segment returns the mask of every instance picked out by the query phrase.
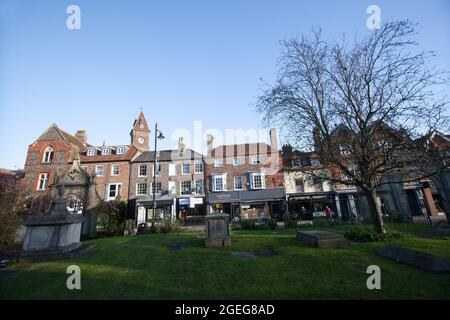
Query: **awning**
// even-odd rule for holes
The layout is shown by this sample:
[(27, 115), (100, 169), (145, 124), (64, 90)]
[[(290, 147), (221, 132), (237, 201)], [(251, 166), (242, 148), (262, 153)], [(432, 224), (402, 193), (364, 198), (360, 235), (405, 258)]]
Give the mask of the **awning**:
[(305, 193), (289, 194), (288, 197), (288, 201), (314, 201), (329, 200), (333, 200), (334, 194), (334, 192), (316, 192), (312, 193)]
[[(166, 195), (162, 196), (156, 196), (155, 201), (157, 206), (163, 206), (174, 205), (174, 203), (175, 195)], [(137, 205), (141, 205), (146, 207), (148, 208), (152, 208), (153, 206), (153, 197), (151, 196), (146, 195), (141, 197), (136, 198), (136, 201)]]
[(249, 202), (249, 203), (254, 202), (280, 201), (285, 199), (285, 193), (283, 188), (277, 188), (275, 189), (268, 189), (244, 191), (213, 192), (208, 194), (208, 204), (232, 203)]

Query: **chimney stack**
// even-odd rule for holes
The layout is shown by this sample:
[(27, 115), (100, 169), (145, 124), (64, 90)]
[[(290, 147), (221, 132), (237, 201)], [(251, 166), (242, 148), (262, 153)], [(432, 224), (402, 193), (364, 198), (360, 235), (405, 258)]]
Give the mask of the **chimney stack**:
[(214, 136), (210, 134), (208, 134), (207, 136), (206, 134), (207, 146), (207, 154), (208, 156), (212, 156), (212, 152), (214, 139)]
[(178, 152), (179, 156), (183, 156), (185, 154), (186, 148), (185, 144), (184, 143), (184, 139), (183, 137), (179, 137), (178, 148)]
[(82, 142), (85, 147), (87, 143), (87, 134), (86, 130), (78, 130), (75, 135), (76, 138)]
[(273, 128), (271, 129), (269, 134), (270, 138), (270, 143), (272, 152), (278, 153), (278, 142), (277, 129)]

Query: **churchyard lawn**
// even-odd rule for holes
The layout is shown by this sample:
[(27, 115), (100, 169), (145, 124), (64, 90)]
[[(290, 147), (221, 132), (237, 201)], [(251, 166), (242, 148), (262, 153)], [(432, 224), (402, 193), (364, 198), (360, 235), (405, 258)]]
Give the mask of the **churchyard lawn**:
[[(105, 238), (84, 242), (96, 245), (90, 254), (66, 260), (34, 263), (23, 261), (9, 266), (17, 272), (0, 271), (0, 299), (450, 299), (450, 274), (434, 274), (378, 256), (374, 251), (388, 244), (393, 244), (437, 255), (450, 261), (450, 241), (449, 237), (423, 238), (416, 236), (430, 232), (431, 227), (422, 225), (392, 224), (389, 228), (408, 233), (408, 238), (388, 242), (366, 243), (352, 243), (348, 249), (315, 249), (307, 247), (295, 239), (295, 230), (277, 231), (232, 231), (232, 248), (218, 249), (205, 249), (200, 234), (163, 234), (128, 237)], [(69, 276), (66, 272), (69, 265), (78, 265), (81, 270), (81, 290), (67, 290), (66, 281)], [(381, 290), (368, 290), (366, 284), (369, 276), (366, 272), (369, 265), (378, 265), (381, 269)], [(244, 259), (230, 253), (234, 251), (249, 253), (257, 258)], [(342, 233), (347, 226), (314, 228)], [(257, 256), (261, 249), (266, 249), (262, 255)]]

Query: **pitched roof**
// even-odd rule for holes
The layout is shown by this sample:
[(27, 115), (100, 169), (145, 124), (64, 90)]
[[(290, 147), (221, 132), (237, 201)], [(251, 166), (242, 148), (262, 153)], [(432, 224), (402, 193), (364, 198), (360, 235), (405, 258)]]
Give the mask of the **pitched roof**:
[[(191, 149), (187, 148), (185, 153), (181, 156), (178, 155), (178, 150), (174, 149), (175, 150), (164, 150), (158, 151), (158, 156), (157, 160), (161, 162), (161, 161), (165, 161), (188, 160), (202, 160), (203, 155)], [(154, 162), (154, 158), (155, 154), (154, 151), (147, 151), (149, 152), (144, 152), (132, 161), (135, 162)]]
[[(56, 123), (53, 123), (34, 143), (39, 140), (43, 137), (52, 129), (53, 129), (58, 133), (65, 143), (70, 144), (72, 144), (78, 146), (81, 150), (85, 147), (82, 141), (79, 140), (79, 139), (72, 135), (64, 131), (58, 127)], [(92, 145), (86, 144), (86, 146), (90, 147)]]
[(135, 146), (129, 145), (130, 146), (126, 146), (127, 150), (128, 151), (124, 153), (126, 154), (121, 154), (111, 153), (108, 155), (104, 155), (98, 154), (91, 156), (87, 156), (87, 150), (84, 150), (81, 154), (80, 152), (80, 157), (81, 163), (104, 162), (109, 162), (128, 161), (132, 160), (138, 151), (138, 150)]

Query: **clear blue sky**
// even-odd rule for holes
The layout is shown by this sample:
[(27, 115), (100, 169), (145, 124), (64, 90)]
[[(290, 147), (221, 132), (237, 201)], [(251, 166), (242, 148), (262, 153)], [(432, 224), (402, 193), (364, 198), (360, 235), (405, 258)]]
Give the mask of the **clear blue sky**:
[[(150, 123), (157, 121), (167, 137), (162, 147), (171, 148), (175, 143), (169, 138), (176, 128), (193, 128), (193, 120), (203, 120), (205, 128), (258, 128), (262, 127), (261, 118), (254, 112), (254, 105), (261, 86), (260, 77), (270, 82), (275, 76), (275, 62), (280, 53), (279, 41), (320, 26), (327, 39), (334, 40), (343, 35), (363, 35), (368, 32), (366, 25), (366, 8), (372, 4), (380, 5), (382, 19), (410, 19), (421, 24), (423, 28), (419, 40), (422, 49), (435, 49), (439, 55), (435, 64), (450, 71), (450, 1), (308, 1), (240, 0), (114, 1), (74, 0), (36, 1), (0, 0), (0, 167), (10, 168), (23, 167), (28, 146), (54, 122), (71, 134), (80, 129), (87, 129), (90, 143), (100, 145), (105, 139), (108, 144), (128, 144), (132, 122), (142, 107)], [(66, 29), (67, 8), (71, 3), (81, 7), (81, 30)]]

